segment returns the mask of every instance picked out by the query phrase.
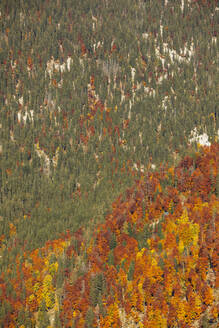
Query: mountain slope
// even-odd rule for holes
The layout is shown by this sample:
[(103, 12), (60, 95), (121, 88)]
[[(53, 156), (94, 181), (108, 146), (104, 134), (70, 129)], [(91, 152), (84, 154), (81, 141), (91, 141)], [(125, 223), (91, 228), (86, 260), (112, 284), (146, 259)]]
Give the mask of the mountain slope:
[(210, 147), (201, 148), (199, 152), (185, 158), (175, 167), (160, 167), (159, 171), (142, 174), (139, 180), (112, 204), (112, 211), (106, 218), (105, 223), (97, 226), (91, 231), (85, 228), (81, 229), (73, 235), (67, 234), (60, 239), (49, 242), (43, 248), (17, 256), (15, 264), (17, 275), (12, 277), (12, 265), (8, 267), (7, 273), (1, 275), (1, 299), (4, 305), (3, 326), (10, 327), (23, 323), (25, 327), (30, 325), (44, 327), (46, 322), (53, 327), (167, 327), (203, 327), (204, 323), (214, 328), (218, 323), (219, 289), (218, 244), (219, 214), (218, 185), (218, 163), (219, 145), (215, 144)]

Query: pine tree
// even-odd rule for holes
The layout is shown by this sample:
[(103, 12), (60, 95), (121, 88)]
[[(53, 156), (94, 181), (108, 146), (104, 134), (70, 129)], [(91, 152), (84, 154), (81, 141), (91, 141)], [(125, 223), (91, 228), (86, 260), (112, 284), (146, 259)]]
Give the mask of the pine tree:
[(135, 262), (133, 259), (130, 264), (128, 272), (127, 277), (129, 281), (132, 281), (133, 279), (135, 268)]
[(47, 328), (50, 324), (49, 315), (48, 317), (47, 309), (46, 305), (44, 299), (40, 307), (38, 314), (38, 323), (40, 328)]
[(92, 308), (90, 307), (87, 311), (85, 321), (85, 326), (86, 328), (90, 328), (94, 327), (94, 313)]

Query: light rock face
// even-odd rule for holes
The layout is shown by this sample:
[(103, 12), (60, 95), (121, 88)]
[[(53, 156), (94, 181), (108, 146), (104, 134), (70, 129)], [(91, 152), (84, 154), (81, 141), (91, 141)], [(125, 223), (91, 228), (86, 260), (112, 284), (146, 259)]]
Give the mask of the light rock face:
[(30, 121), (33, 121), (34, 117), (34, 111), (32, 110), (26, 111), (28, 110), (21, 111), (23, 110), (19, 110), (17, 114), (19, 124), (20, 123), (23, 121), (25, 125), (28, 117)]
[(51, 163), (53, 164), (54, 168), (57, 166), (59, 154), (59, 146), (56, 150), (56, 152), (51, 161), (50, 160), (49, 156), (41, 149), (38, 143), (34, 145), (36, 147), (34, 147), (36, 152), (40, 159), (41, 158), (44, 162), (44, 173), (49, 176), (50, 174), (50, 167)]
[(191, 130), (191, 138), (189, 140), (190, 144), (191, 143), (195, 142), (201, 145), (202, 146), (209, 146), (212, 144), (209, 142), (208, 135), (205, 133), (204, 133), (200, 135), (198, 135), (197, 129), (196, 126), (192, 132)]
[(64, 73), (66, 70), (70, 72), (72, 63), (73, 63), (73, 60), (69, 55), (66, 61), (66, 63), (60, 64), (59, 60), (54, 60), (54, 59), (53, 55), (49, 61), (47, 61), (47, 68), (46, 66), (45, 76), (47, 76), (47, 74), (50, 78), (51, 80), (54, 71)]

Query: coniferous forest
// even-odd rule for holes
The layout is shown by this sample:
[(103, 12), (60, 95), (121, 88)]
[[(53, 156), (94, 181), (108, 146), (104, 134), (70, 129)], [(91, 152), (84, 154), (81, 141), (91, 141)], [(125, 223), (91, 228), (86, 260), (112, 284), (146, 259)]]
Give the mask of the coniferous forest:
[(0, 327), (5, 328), (71, 328), (209, 328), (218, 328), (219, 320), (219, 119), (219, 5), (217, 0), (30, 0), (1, 0), (0, 5), (0, 252)]

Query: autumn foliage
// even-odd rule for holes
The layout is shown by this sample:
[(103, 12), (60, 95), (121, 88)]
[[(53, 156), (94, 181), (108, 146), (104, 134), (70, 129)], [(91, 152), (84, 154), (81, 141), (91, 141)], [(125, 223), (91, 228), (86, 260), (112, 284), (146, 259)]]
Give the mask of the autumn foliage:
[[(218, 321), (219, 259), (218, 255), (219, 243), (219, 201), (217, 195), (218, 158), (219, 148), (218, 144), (203, 148), (192, 156), (187, 156), (175, 167), (161, 167), (159, 171), (143, 174), (133, 187), (126, 191), (126, 195), (121, 195), (112, 205), (112, 212), (106, 216), (105, 223), (98, 226), (88, 242), (82, 228), (72, 236), (68, 233), (65, 237), (49, 242), (41, 249), (37, 249), (29, 254), (25, 252), (16, 258), (17, 276), (10, 276), (10, 268), (1, 276), (0, 285), (1, 292), (0, 299), (7, 304), (8, 311), (2, 321), (4, 327), (17, 327), (19, 312), (24, 310), (29, 312), (34, 327), (37, 319), (36, 315), (43, 301), (48, 312), (53, 308), (59, 315), (60, 325), (64, 327), (127, 327), (131, 326), (151, 328), (172, 327), (193, 327), (195, 321), (200, 328), (202, 315), (207, 312), (213, 323)], [(63, 281), (58, 292), (57, 281), (63, 273)], [(61, 274), (60, 267), (61, 259), (65, 259), (65, 265)], [(16, 237), (16, 230), (10, 225), (10, 234)], [(14, 293), (8, 293), (8, 286), (12, 286)]]

